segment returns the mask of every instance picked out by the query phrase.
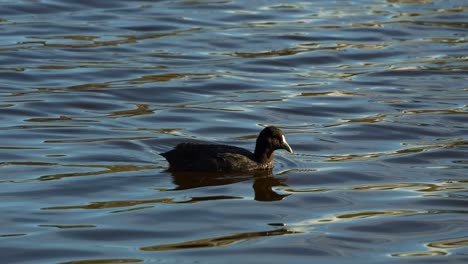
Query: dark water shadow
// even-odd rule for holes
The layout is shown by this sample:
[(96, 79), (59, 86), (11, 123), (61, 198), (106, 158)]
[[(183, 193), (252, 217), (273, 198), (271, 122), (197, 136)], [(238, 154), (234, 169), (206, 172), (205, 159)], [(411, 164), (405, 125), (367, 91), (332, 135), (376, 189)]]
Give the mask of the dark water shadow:
[(248, 181), (253, 181), (253, 187), (255, 194), (255, 200), (260, 201), (279, 201), (291, 194), (280, 194), (274, 191), (272, 187), (279, 186), (289, 186), (285, 183), (286, 179), (281, 179), (274, 177), (273, 171), (259, 171), (250, 173), (238, 174), (233, 174), (219, 173), (178, 171), (176, 172), (170, 172), (173, 178), (173, 183), (178, 186), (172, 190), (184, 190), (203, 187), (225, 185)]

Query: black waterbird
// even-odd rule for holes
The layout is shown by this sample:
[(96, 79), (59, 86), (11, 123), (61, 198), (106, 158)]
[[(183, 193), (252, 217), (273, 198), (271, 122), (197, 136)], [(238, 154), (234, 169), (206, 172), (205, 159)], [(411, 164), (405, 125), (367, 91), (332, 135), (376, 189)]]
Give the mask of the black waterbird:
[(170, 164), (169, 170), (174, 171), (195, 171), (218, 172), (226, 172), (233, 173), (272, 169), (274, 161), (273, 158), (273, 152), (278, 149), (284, 149), (293, 154), (293, 152), (290, 146), (287, 142), (283, 133), (279, 128), (272, 126), (268, 126), (261, 131), (257, 139), (254, 153), (242, 148), (228, 145), (197, 143), (180, 143), (173, 149), (167, 152), (161, 154)]

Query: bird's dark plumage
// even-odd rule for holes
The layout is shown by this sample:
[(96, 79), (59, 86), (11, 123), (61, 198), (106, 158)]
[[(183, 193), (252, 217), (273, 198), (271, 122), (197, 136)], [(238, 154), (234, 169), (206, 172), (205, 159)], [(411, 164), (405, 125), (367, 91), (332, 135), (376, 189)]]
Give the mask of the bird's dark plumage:
[(193, 143), (180, 143), (173, 149), (167, 152), (161, 154), (170, 164), (170, 170), (175, 171), (196, 171), (219, 172), (244, 172), (258, 170), (265, 170), (273, 168), (273, 152), (278, 149), (284, 149), (292, 153), (292, 149), (286, 141), (284, 135), (280, 129), (274, 126), (270, 126), (263, 129), (258, 136), (254, 153), (242, 148), (228, 145)]

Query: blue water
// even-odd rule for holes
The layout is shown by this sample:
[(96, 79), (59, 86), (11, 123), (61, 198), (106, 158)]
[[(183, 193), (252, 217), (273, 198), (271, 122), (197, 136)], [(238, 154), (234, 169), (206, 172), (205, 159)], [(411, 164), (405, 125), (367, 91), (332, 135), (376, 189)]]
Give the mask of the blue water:
[[(451, 0), (320, 1), (23, 1), (0, 1), (0, 251), (4, 263), (251, 263), (468, 263), (467, 90), (468, 2)], [(295, 153), (276, 151), (274, 174), (216, 175), (167, 172), (168, 163), (159, 154), (184, 141), (216, 142), (253, 149), (257, 134), (267, 124), (281, 127)]]

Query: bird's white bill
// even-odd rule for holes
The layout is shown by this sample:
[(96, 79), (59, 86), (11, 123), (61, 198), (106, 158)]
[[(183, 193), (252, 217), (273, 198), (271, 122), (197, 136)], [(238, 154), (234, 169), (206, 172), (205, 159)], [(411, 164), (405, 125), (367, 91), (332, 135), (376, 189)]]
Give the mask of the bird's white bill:
[(284, 135), (282, 135), (282, 147), (286, 150), (291, 153), (293, 153), (293, 151), (289, 144), (287, 142)]

